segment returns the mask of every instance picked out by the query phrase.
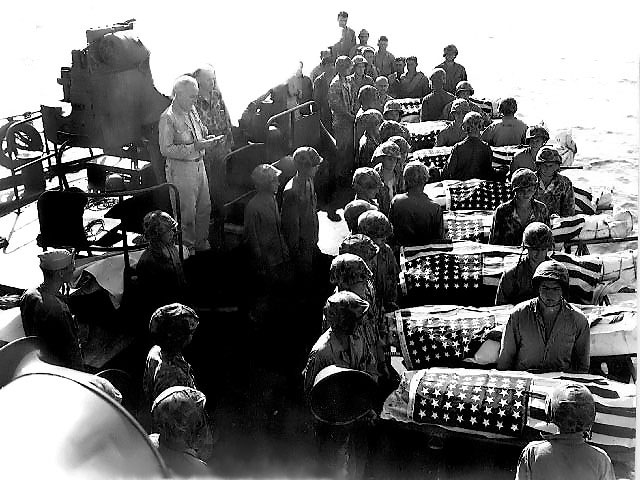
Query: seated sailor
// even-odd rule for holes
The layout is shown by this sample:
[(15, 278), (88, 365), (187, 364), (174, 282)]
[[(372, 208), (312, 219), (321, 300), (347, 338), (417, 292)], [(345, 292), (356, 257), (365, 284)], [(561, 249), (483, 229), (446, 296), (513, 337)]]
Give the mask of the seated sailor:
[(436, 147), (449, 146), (453, 146), (466, 138), (466, 133), (463, 129), (463, 121), (466, 114), (470, 112), (470, 105), (468, 101), (463, 99), (457, 99), (451, 103), (451, 113), (453, 116), (453, 122), (448, 125), (442, 130), (438, 132), (435, 145)]
[(73, 279), (75, 265), (73, 254), (63, 249), (51, 249), (39, 255), (40, 265), (44, 279), (42, 283), (37, 287), (29, 289), (23, 294), (20, 300), (20, 309), (25, 336), (37, 336), (41, 340), (49, 362), (62, 366), (79, 370), (83, 370), (84, 366), (80, 343), (77, 323), (72, 315), (66, 302), (61, 294), (61, 289), (69, 284)]
[(536, 297), (537, 293), (533, 287), (532, 277), (538, 265), (547, 259), (548, 252), (553, 250), (554, 243), (551, 229), (543, 223), (533, 222), (526, 227), (522, 236), (522, 246), (527, 249), (526, 255), (520, 257), (518, 263), (503, 273), (499, 282), (495, 301), (495, 305), (511, 304), (515, 305), (523, 301)]
[(427, 167), (419, 161), (415, 160), (410, 162), (405, 166), (403, 174), (406, 193), (395, 195), (391, 203), (389, 218), (393, 226), (395, 243), (402, 246), (423, 245), (439, 241), (445, 237), (442, 208), (431, 200), (424, 192), (424, 188), (429, 180), (429, 173)]
[(466, 69), (462, 65), (455, 62), (459, 52), (455, 45), (451, 44), (443, 48), (443, 56), (446, 60), (436, 67), (445, 70), (447, 78), (443, 88), (448, 92), (454, 93), (456, 85), (461, 81), (467, 81), (467, 76)]
[(511, 186), (513, 193), (513, 198), (502, 204), (495, 211), (489, 239), (489, 244), (508, 245), (516, 246), (520, 244), (524, 230), (531, 222), (539, 222), (549, 225), (549, 213), (547, 207), (541, 202), (533, 198), (537, 187), (538, 179), (534, 172), (528, 169), (520, 169), (513, 173), (511, 180)]
[(523, 450), (518, 461), (516, 480), (538, 480), (555, 478), (569, 480), (595, 479), (606, 480), (615, 480), (616, 476), (609, 455), (603, 450), (586, 442), (591, 437), (590, 432), (596, 416), (596, 406), (593, 396), (587, 387), (578, 383), (570, 383), (558, 387), (551, 393), (548, 410), (549, 422), (558, 426), (559, 434), (542, 434), (543, 440), (530, 442)]
[(319, 167), (323, 160), (313, 147), (300, 147), (293, 153), (293, 159), (297, 172), (295, 176), (288, 182), (283, 191), (282, 214), (282, 226), (288, 249), (301, 280), (306, 280), (310, 278), (312, 270), (313, 258), (316, 251), (319, 237), (319, 226), (317, 212), (317, 197), (314, 186), (314, 178)]
[(551, 260), (540, 263), (532, 278), (534, 288), (539, 292), (537, 298), (522, 302), (512, 312), (503, 333), (497, 368), (501, 370), (524, 370), (538, 372), (561, 372), (588, 373), (590, 363), (590, 335), (589, 324), (585, 316), (566, 301), (569, 285), (569, 276), (567, 268), (557, 261)]
[(547, 206), (550, 215), (556, 214), (562, 217), (571, 216), (575, 214), (575, 202), (573, 185), (570, 179), (559, 173), (560, 166), (562, 162), (561, 156), (555, 148), (550, 146), (543, 146), (538, 152), (536, 156), (536, 163), (538, 176), (540, 180), (535, 195), (536, 199), (542, 202)]
[(527, 129), (527, 125), (523, 122), (515, 117), (517, 110), (517, 101), (513, 98), (506, 98), (499, 103), (499, 111), (503, 116), (501, 120), (487, 127), (482, 133), (482, 140), (486, 142), (492, 147), (496, 147), (512, 145), (520, 145), (524, 143)]
[(444, 107), (451, 101), (455, 100), (455, 96), (444, 89), (446, 81), (446, 72), (441, 68), (436, 68), (431, 74), (429, 78), (430, 80), (431, 92), (424, 97), (421, 105), (420, 116), (420, 121), (432, 121), (445, 119), (442, 115)]
[(534, 171), (536, 170), (536, 160), (537, 154), (542, 146), (546, 144), (550, 137), (547, 129), (541, 125), (535, 125), (528, 128), (526, 135), (525, 142), (528, 146), (523, 150), (517, 153), (514, 157), (509, 168), (511, 173), (515, 172), (519, 168), (527, 168)]
[(447, 163), (442, 172), (442, 179), (461, 180), (479, 179), (490, 180), (494, 178), (495, 174), (492, 165), (493, 153), (491, 149), (485, 142), (480, 139), (480, 131), (482, 120), (481, 116), (475, 112), (469, 112), (464, 117), (462, 125), (467, 137), (462, 141), (454, 145)]

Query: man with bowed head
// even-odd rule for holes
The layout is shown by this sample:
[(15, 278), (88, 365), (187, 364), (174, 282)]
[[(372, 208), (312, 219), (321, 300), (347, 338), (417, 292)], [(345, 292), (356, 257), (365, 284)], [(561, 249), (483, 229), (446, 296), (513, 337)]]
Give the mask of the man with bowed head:
[(160, 115), (159, 126), (159, 135), (160, 151), (166, 158), (165, 170), (167, 181), (176, 185), (180, 195), (180, 205), (182, 224), (182, 240), (189, 254), (210, 249), (208, 237), (211, 208), (208, 179), (204, 163), (205, 150), (218, 142), (220, 138), (208, 134), (207, 128), (203, 124), (195, 107), (199, 91), (197, 82), (193, 77), (184, 75), (178, 78), (174, 84), (172, 104)]
[(505, 271), (502, 275), (499, 282), (495, 301), (495, 305), (516, 304), (534, 298), (537, 294), (533, 286), (533, 275), (539, 265), (546, 260), (549, 251), (553, 251), (554, 243), (551, 229), (545, 223), (533, 222), (526, 227), (522, 236), (522, 247), (527, 249), (526, 255), (520, 258), (517, 264)]
[(393, 227), (395, 241), (398, 245), (405, 246), (425, 245), (443, 239), (445, 235), (442, 209), (424, 193), (424, 188), (429, 180), (429, 173), (427, 168), (421, 161), (415, 160), (410, 162), (405, 166), (403, 174), (406, 193), (395, 195), (392, 201), (389, 218)]
[(525, 227), (532, 222), (540, 222), (550, 226), (549, 212), (544, 203), (534, 199), (538, 183), (538, 178), (534, 172), (528, 169), (521, 168), (514, 172), (511, 178), (512, 199), (505, 202), (498, 206), (495, 213), (490, 233), (489, 244), (516, 246), (520, 244)]
[(494, 178), (495, 174), (492, 165), (493, 153), (490, 147), (480, 139), (480, 131), (482, 122), (482, 118), (477, 112), (469, 112), (464, 117), (462, 125), (467, 137), (462, 141), (454, 145), (447, 163), (442, 172), (442, 179), (463, 180), (477, 179), (490, 180)]
[(537, 268), (532, 279), (533, 287), (538, 293), (537, 298), (522, 302), (512, 312), (503, 333), (497, 368), (501, 370), (523, 370), (535, 372), (562, 372), (585, 373), (589, 372), (590, 356), (590, 337), (589, 324), (585, 316), (566, 301), (569, 287), (569, 276), (567, 268), (561, 263), (554, 260), (550, 260), (541, 263)]
[(292, 260), (296, 267), (302, 281), (308, 281), (311, 275), (314, 254), (317, 249), (319, 226), (317, 212), (317, 198), (314, 186), (314, 178), (323, 159), (313, 147), (300, 147), (293, 153), (293, 160), (297, 173), (286, 185), (283, 192), (282, 213), (282, 224), (284, 235)]
[(339, 56), (334, 63), (337, 74), (331, 82), (329, 89), (328, 97), (333, 119), (333, 129), (336, 142), (337, 156), (338, 156), (335, 174), (339, 183), (346, 184), (350, 176), (354, 158), (354, 138), (355, 106), (354, 101), (356, 92), (353, 91), (351, 82), (347, 78), (352, 68), (352, 60), (345, 56)]
[(538, 175), (540, 181), (535, 192), (535, 198), (543, 203), (547, 206), (550, 215), (556, 214), (562, 217), (567, 217), (575, 214), (575, 199), (573, 186), (571, 180), (567, 177), (559, 173), (562, 159), (558, 151), (554, 147), (548, 146), (541, 147), (536, 156), (536, 164)]
[(446, 60), (435, 67), (445, 70), (446, 74), (446, 81), (444, 85), (445, 90), (450, 93), (454, 93), (457, 85), (459, 82), (467, 80), (467, 74), (465, 68), (461, 65), (455, 62), (458, 55), (458, 48), (452, 44), (446, 46), (443, 51), (443, 56)]
[(62, 366), (79, 370), (84, 370), (84, 365), (77, 325), (66, 302), (60, 293), (64, 286), (69, 284), (73, 278), (75, 263), (71, 253), (63, 249), (51, 249), (39, 255), (40, 265), (44, 279), (38, 287), (29, 289), (23, 294), (20, 300), (20, 310), (24, 332), (26, 336), (37, 336), (43, 344), (49, 362)]
[(438, 68), (431, 73), (429, 78), (430, 82), (431, 92), (423, 98), (420, 113), (420, 121), (432, 121), (445, 119), (442, 116), (445, 105), (455, 100), (455, 96), (443, 89), (446, 81), (446, 75), (445, 70)]
[(514, 145), (520, 145), (524, 143), (528, 126), (523, 122), (514, 116), (517, 111), (517, 101), (513, 98), (509, 97), (501, 101), (499, 105), (499, 111), (503, 116), (501, 120), (487, 127), (482, 133), (482, 140), (486, 142), (492, 147), (496, 147)]

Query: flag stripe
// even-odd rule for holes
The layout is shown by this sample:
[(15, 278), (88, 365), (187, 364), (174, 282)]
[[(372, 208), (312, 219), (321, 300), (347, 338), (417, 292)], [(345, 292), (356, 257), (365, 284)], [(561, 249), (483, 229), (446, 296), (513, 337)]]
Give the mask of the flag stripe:
[(621, 416), (635, 419), (636, 417), (636, 408), (632, 407), (615, 407), (604, 405), (600, 403), (596, 403), (596, 412), (600, 414), (607, 414)]

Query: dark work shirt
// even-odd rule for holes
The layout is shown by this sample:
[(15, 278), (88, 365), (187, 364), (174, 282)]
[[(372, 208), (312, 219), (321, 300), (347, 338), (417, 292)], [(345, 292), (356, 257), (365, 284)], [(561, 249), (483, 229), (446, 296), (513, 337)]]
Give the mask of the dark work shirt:
[(491, 180), (494, 176), (492, 165), (493, 154), (491, 148), (484, 142), (476, 137), (469, 137), (453, 146), (447, 165), (443, 168), (442, 179), (461, 180), (479, 179), (486, 180)]
[(514, 266), (503, 273), (499, 282), (495, 302), (496, 305), (510, 304), (514, 305), (526, 300), (534, 298), (538, 295), (533, 286), (532, 279), (534, 271), (532, 269), (530, 263), (525, 256)]
[(434, 91), (425, 96), (422, 102), (420, 114), (420, 121), (432, 121), (444, 119), (443, 112), (444, 107), (450, 102), (454, 101), (457, 97), (443, 90), (438, 92)]
[(41, 287), (28, 289), (23, 295), (20, 302), (20, 308), (24, 331), (26, 336), (37, 336), (43, 344), (46, 352), (52, 356), (51, 360), (56, 364), (66, 367), (80, 370), (84, 369), (78, 334), (78, 328), (66, 303), (59, 297), (43, 291)]
[(489, 243), (492, 244), (514, 246), (521, 245), (523, 232), (527, 225), (532, 222), (540, 222), (550, 226), (549, 212), (545, 204), (532, 198), (531, 211), (529, 218), (523, 221), (517, 216), (515, 198), (500, 205), (495, 212), (491, 229)]
[(590, 357), (590, 335), (589, 324), (585, 316), (564, 300), (555, 322), (548, 332), (538, 304), (538, 297), (521, 303), (513, 310), (504, 331), (497, 366), (499, 370), (539, 370), (549, 372), (572, 372), (585, 373), (589, 371)]
[(390, 220), (394, 229), (395, 242), (402, 246), (412, 246), (429, 244), (444, 238), (444, 227), (442, 210), (440, 206), (434, 202), (424, 193), (405, 193), (395, 195), (391, 203)]

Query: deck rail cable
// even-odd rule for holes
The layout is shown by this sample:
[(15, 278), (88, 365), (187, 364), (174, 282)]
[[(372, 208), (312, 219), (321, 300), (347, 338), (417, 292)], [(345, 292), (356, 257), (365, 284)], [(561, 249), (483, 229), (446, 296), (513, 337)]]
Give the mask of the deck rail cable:
[[(305, 108), (315, 106), (315, 102), (311, 100), (290, 109), (284, 111), (270, 117), (265, 126), (267, 133), (270, 126), (274, 125), (278, 120), (287, 116), (288, 116), (288, 129), (289, 130), (288, 145), (289, 149), (293, 148), (295, 123), (294, 118), (295, 112)], [(230, 206), (246, 198), (254, 193), (256, 189), (253, 189), (235, 198), (224, 204), (225, 208)], [(229, 153), (225, 159), (225, 164), (228, 157), (232, 156), (237, 150)], [(271, 163), (271, 165), (275, 165), (279, 159)], [(267, 149), (267, 158), (269, 158), (268, 151)], [(266, 146), (268, 150), (268, 142), (267, 141)], [(264, 136), (268, 139), (268, 134)]]
[[(175, 184), (168, 182), (144, 188), (132, 190), (119, 190), (102, 193), (86, 192), (85, 195), (89, 198), (102, 199), (116, 197), (120, 203), (124, 200), (124, 197), (132, 197), (165, 189), (168, 189), (173, 196), (172, 202), (176, 219), (178, 225), (177, 232), (177, 236), (180, 260), (184, 262), (184, 254), (182, 236), (182, 222), (180, 204), (180, 194)], [(124, 254), (126, 268), (130, 268), (129, 255), (129, 248), (126, 237), (126, 229), (123, 222), (121, 222), (123, 245), (122, 249)]]

